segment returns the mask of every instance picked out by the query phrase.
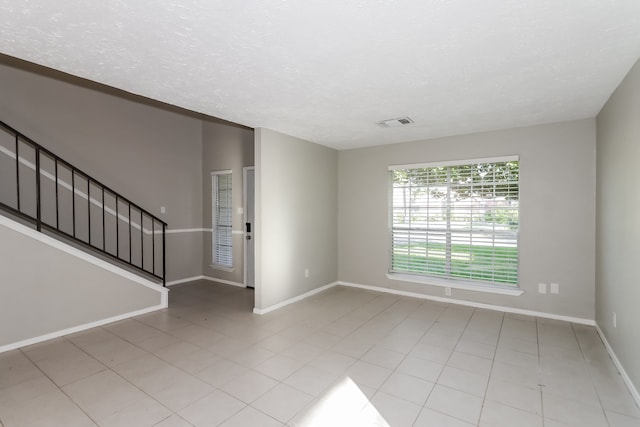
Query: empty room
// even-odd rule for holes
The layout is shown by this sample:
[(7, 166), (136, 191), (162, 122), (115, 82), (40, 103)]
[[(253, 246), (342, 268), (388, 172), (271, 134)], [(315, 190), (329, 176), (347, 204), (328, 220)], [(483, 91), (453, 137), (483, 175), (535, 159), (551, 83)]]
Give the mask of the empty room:
[(339, 1), (85, 1), (45, 2), (1, 0), (0, 5), (0, 427), (78, 426), (185, 427), (215, 426), (616, 427), (640, 426), (640, 286), (634, 266), (640, 256), (637, 216), (640, 144), (640, 3), (636, 0), (551, 1), (491, 0), (487, 2), (418, 0)]

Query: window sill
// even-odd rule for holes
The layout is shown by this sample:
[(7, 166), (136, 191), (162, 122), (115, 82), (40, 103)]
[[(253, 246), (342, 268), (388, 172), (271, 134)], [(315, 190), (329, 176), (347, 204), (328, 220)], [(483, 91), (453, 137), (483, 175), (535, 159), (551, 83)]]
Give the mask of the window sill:
[(430, 277), (415, 275), (395, 273), (386, 273), (387, 279), (406, 282), (417, 283), (434, 286), (465, 290), (506, 295), (517, 296), (523, 295), (524, 291), (518, 287), (484, 284), (459, 281), (452, 281)]
[(229, 272), (234, 272), (235, 270), (235, 268), (233, 267), (229, 267), (215, 264), (211, 264), (208, 266), (214, 269)]

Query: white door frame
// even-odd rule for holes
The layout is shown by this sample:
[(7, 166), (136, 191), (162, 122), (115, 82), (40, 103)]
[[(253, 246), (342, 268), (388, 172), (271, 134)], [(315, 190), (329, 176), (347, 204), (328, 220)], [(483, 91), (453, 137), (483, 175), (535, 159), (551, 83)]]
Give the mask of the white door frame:
[[(247, 218), (247, 171), (254, 170), (254, 198), (255, 196), (255, 166), (247, 166), (243, 168), (243, 225), (242, 223), (244, 240), (243, 245), (243, 254), (244, 258), (243, 260), (244, 272), (243, 281), (246, 288), (247, 286), (247, 276), (248, 267), (247, 258), (248, 249), (246, 228)], [(252, 225), (251, 238), (253, 239), (255, 228), (255, 217)], [(254, 280), (253, 287), (255, 287), (255, 248), (254, 251)], [(254, 201), (254, 218), (255, 216), (255, 199)]]

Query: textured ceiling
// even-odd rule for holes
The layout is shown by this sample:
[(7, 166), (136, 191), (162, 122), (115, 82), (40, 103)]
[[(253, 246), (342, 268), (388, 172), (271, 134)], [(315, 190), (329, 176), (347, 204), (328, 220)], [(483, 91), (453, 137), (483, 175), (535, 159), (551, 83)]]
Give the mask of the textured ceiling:
[[(2, 53), (168, 103), (252, 127), (265, 127), (332, 147), (349, 148), (590, 117), (594, 117), (640, 55), (640, 0), (309, 0), (108, 0), (0, 0), (0, 49)], [(379, 128), (376, 121), (409, 115), (416, 123), (400, 128)]]

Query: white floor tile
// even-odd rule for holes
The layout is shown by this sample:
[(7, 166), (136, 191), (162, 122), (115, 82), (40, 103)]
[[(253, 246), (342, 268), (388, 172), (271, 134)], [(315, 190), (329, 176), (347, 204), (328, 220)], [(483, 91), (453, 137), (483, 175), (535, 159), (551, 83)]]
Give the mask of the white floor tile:
[(399, 427), (411, 427), (416, 419), (422, 407), (414, 403), (409, 402), (403, 399), (378, 391), (369, 404), (379, 413), (390, 426)]
[(537, 388), (531, 388), (516, 384), (492, 379), (489, 384), (486, 396), (487, 400), (500, 403), (538, 415), (542, 415), (541, 396), (541, 391)]
[(118, 375), (111, 371), (104, 371), (66, 386), (62, 388), (65, 393), (78, 404), (80, 408), (94, 419), (101, 420), (147, 397), (144, 393)]
[(543, 405), (544, 417), (552, 419), (573, 427), (607, 427), (608, 424), (605, 417), (603, 409), (599, 406), (594, 406), (563, 398), (559, 396), (550, 394), (543, 391)]
[(429, 408), (443, 413), (473, 424), (477, 423), (479, 419), (482, 407), (483, 399), (474, 395), (439, 385), (436, 385), (428, 399), (425, 406)]
[(263, 316), (253, 315), (253, 291), (202, 281), (172, 287), (170, 308), (42, 343), (0, 355), (0, 418), (5, 426), (66, 426), (123, 425), (173, 427), (220, 425), (231, 426), (392, 426), (483, 427), (509, 425), (556, 427), (624, 427), (640, 425), (640, 413), (593, 327), (402, 297), (339, 286)]
[(203, 426), (216, 426), (230, 418), (246, 407), (244, 403), (221, 391), (216, 390), (206, 396), (192, 403), (188, 406), (178, 412), (180, 416), (193, 425), (197, 427)]
[(305, 407), (313, 398), (311, 396), (285, 384), (280, 384), (263, 395), (251, 404), (253, 407), (285, 424)]
[(477, 374), (467, 371), (449, 366), (446, 366), (443, 370), (436, 383), (447, 387), (462, 391), (484, 398), (489, 377)]
[(475, 424), (468, 423), (459, 419), (434, 410), (424, 407), (418, 417), (413, 427), (472, 427), (477, 425)]
[(221, 427), (247, 427), (251, 426), (270, 427), (280, 427), (284, 425), (282, 423), (251, 407), (246, 407), (223, 423), (222, 422)]
[(444, 366), (441, 364), (411, 356), (407, 356), (396, 370), (400, 372), (415, 376), (430, 382), (436, 382)]
[(294, 373), (285, 380), (284, 383), (313, 396), (318, 396), (332, 384), (338, 375), (310, 365), (306, 365)]
[(346, 376), (350, 377), (355, 383), (362, 384), (374, 388), (378, 388), (383, 384), (393, 371), (390, 369), (362, 361), (358, 361), (351, 366), (346, 372)]
[(487, 401), (483, 407), (479, 426), (484, 427), (499, 427), (515, 425), (522, 427), (543, 427), (543, 420), (541, 416), (537, 415), (495, 402)]
[(238, 377), (219, 387), (221, 390), (248, 404), (252, 402), (272, 388), (279, 384), (277, 381), (267, 376), (254, 371), (248, 371)]
[(386, 393), (403, 399), (421, 406), (426, 402), (426, 400), (434, 386), (434, 383), (406, 374), (399, 372), (394, 372), (387, 380), (381, 388), (381, 391)]

